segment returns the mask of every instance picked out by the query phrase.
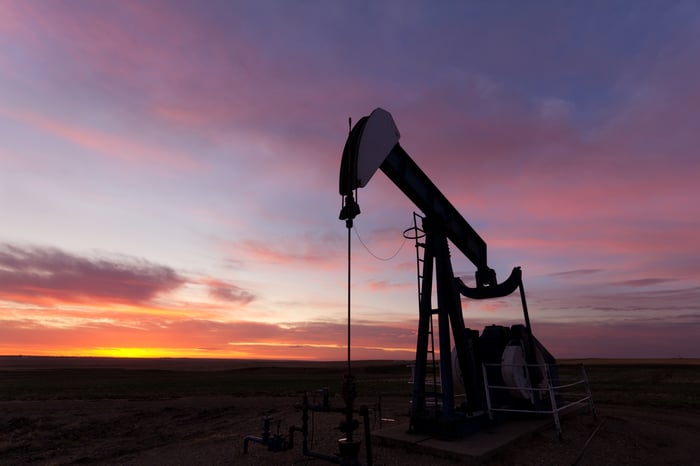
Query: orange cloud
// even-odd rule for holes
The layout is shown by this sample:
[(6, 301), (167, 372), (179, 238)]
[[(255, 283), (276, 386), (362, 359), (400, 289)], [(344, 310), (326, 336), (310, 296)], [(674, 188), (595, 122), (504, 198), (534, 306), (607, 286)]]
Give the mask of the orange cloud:
[[(244, 321), (224, 322), (185, 319), (179, 320), (160, 320), (152, 318), (132, 326), (119, 322), (86, 322), (72, 327), (57, 327), (43, 324), (39, 321), (2, 320), (0, 331), (0, 354), (100, 355), (127, 356), (131, 350), (131, 356), (233, 357), (285, 359), (343, 359), (346, 351), (346, 326), (340, 323), (318, 322), (278, 324), (268, 324)], [(414, 330), (401, 325), (386, 323), (358, 323), (353, 326), (353, 351), (373, 359), (386, 357), (396, 359), (409, 355), (414, 349)], [(167, 349), (159, 356), (158, 349)]]

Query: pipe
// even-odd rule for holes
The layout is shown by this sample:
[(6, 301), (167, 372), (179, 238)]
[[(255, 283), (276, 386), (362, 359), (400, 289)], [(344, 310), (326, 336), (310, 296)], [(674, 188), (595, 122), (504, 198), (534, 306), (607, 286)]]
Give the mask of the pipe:
[(255, 436), (250, 435), (245, 437), (244, 441), (243, 454), (247, 454), (248, 452), (248, 445), (249, 441), (262, 444), (265, 445), (265, 443), (263, 439)]
[(364, 424), (365, 450), (366, 452), (367, 466), (373, 466), (372, 451), (370, 430), (369, 413), (368, 408), (363, 404), (360, 408), (360, 414), (363, 418)]
[(293, 449), (294, 447), (294, 432), (296, 431), (300, 432), (304, 433), (303, 432), (302, 428), (298, 427), (292, 425), (292, 426), (289, 427), (288, 444), (288, 449)]
[(302, 455), (324, 460), (333, 463), (340, 464), (339, 457), (328, 455), (310, 450), (308, 446), (308, 431), (309, 411), (308, 396), (306, 391), (303, 396), (302, 407), (302, 426), (301, 430), (303, 438), (302, 441)]
[(248, 453), (248, 444), (250, 441), (264, 445), (268, 445), (270, 437), (270, 427), (271, 417), (264, 417), (264, 423), (263, 432), (261, 437), (250, 435), (245, 437), (244, 442), (244, 448), (243, 453), (246, 454)]
[(306, 456), (323, 460), (331, 463), (340, 464), (340, 460), (338, 456), (329, 455), (313, 451), (303, 447), (302, 450), (303, 455)]

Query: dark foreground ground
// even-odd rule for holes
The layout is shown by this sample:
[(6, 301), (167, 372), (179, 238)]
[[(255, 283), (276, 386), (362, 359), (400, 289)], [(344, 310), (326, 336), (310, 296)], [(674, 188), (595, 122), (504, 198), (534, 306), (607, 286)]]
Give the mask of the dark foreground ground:
[[(296, 407), (303, 393), (324, 386), (338, 394), (344, 368), (343, 364), (238, 361), (154, 360), (131, 361), (70, 359), (0, 358), (0, 464), (123, 464), (127, 465), (182, 464), (268, 465), (273, 464), (328, 464), (302, 455), (300, 446), (284, 453), (270, 453), (264, 446), (251, 443), (248, 456), (242, 453), (245, 435), (260, 435), (263, 417), (272, 416), (273, 431), (287, 432), (289, 425), (301, 425), (301, 413)], [(598, 411), (598, 423), (585, 411), (567, 417), (563, 423), (563, 441), (558, 440), (552, 427), (519, 441), (484, 461), (489, 465), (610, 464), (700, 464), (700, 365), (695, 361), (672, 360), (631, 364), (625, 361), (599, 361), (587, 366)], [(381, 417), (395, 419), (383, 425), (407, 424), (410, 388), (407, 382), (410, 371), (403, 362), (357, 362), (354, 367), (362, 402), (371, 408), (371, 429), (379, 429), (378, 394), (382, 393)], [(374, 445), (374, 460), (377, 465), (455, 465), (454, 460)], [(335, 441), (342, 435), (336, 428), (340, 415), (317, 413), (313, 419), (313, 450), (330, 454), (336, 453)], [(343, 406), (338, 395), (331, 398), (332, 405)], [(563, 372), (576, 372), (575, 366), (564, 366)]]

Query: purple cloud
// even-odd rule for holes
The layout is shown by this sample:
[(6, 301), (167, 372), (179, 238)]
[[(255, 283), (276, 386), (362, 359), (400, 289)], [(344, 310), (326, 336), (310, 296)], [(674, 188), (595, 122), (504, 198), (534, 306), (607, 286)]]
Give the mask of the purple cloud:
[(645, 287), (672, 282), (677, 280), (666, 278), (643, 278), (637, 279), (623, 281), (616, 284), (637, 287)]
[(0, 299), (17, 302), (36, 303), (78, 303), (95, 301), (102, 302), (138, 304), (148, 302), (160, 294), (170, 292), (185, 283), (185, 279), (170, 267), (154, 264), (142, 259), (129, 258), (111, 259), (81, 257), (53, 248), (20, 246), (11, 244), (1, 244), (0, 249)]
[(236, 303), (243, 305), (247, 305), (255, 299), (255, 295), (250, 292), (230, 283), (211, 278), (204, 281), (209, 288), (209, 292), (210, 296), (218, 300), (227, 302)]
[(592, 275), (601, 272), (601, 269), (579, 269), (575, 270), (567, 271), (551, 273), (550, 276), (561, 278), (566, 278), (584, 276)]

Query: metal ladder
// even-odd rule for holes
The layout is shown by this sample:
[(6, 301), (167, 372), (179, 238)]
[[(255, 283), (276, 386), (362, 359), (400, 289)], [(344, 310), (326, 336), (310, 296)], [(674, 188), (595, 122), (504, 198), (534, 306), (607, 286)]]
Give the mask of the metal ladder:
[[(420, 241), (425, 236), (425, 232), (422, 228), (422, 224), (424, 217), (416, 212), (413, 212), (413, 226), (407, 229), (403, 232), (404, 238), (415, 240), (416, 256), (417, 284), (419, 310), (421, 309), (423, 276), (424, 256), (420, 251), (425, 248), (425, 243)], [(428, 334), (429, 336), (429, 347), (427, 352), (431, 360), (429, 364), (430, 368), (426, 378), (426, 385), (428, 378), (432, 378), (432, 390), (426, 392), (426, 398), (431, 397), (435, 407), (439, 406), (442, 399), (442, 394), (439, 390), (440, 384), (439, 380), (438, 367), (435, 356), (435, 347), (433, 327), (433, 315), (437, 314), (438, 309), (432, 309)]]

